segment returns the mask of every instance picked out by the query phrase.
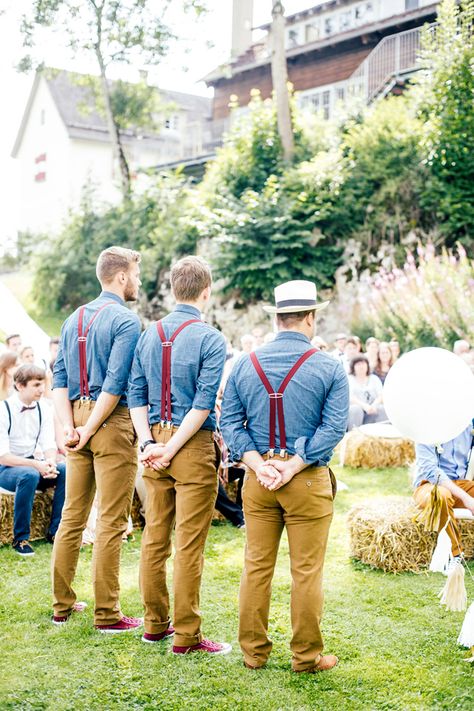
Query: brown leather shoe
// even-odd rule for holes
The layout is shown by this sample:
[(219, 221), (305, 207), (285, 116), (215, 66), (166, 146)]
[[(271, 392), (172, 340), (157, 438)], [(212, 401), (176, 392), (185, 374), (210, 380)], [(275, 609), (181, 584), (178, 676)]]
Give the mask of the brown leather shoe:
[(338, 663), (338, 657), (334, 655), (321, 655), (318, 662), (311, 668), (300, 670), (292, 670), (298, 673), (315, 673), (329, 670), (335, 667)]
[(259, 670), (264, 668), (264, 665), (258, 666), (253, 666), (244, 661), (243, 663), (246, 668), (250, 670), (255, 670), (253, 671)]

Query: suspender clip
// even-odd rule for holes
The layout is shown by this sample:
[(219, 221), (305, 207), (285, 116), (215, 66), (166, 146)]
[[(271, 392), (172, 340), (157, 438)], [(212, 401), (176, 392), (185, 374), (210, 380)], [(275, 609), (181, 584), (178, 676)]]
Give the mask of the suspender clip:
[(78, 342), (86, 342), (86, 336), (78, 336)]
[(286, 453), (286, 450), (284, 449), (280, 449), (280, 455), (282, 458), (285, 457)]
[(165, 421), (163, 420), (161, 420), (160, 423), (161, 428), (164, 429), (165, 427)]
[(168, 421), (167, 421), (166, 425), (167, 429), (171, 429), (172, 425), (172, 421), (170, 420)]
[(269, 452), (270, 458), (273, 458), (275, 452), (274, 449), (270, 449)]
[(275, 400), (283, 398), (283, 393), (279, 392), (271, 392), (273, 393), (268, 393), (270, 399), (275, 399)]
[(172, 347), (173, 343), (172, 341), (166, 341), (162, 342), (162, 347)]

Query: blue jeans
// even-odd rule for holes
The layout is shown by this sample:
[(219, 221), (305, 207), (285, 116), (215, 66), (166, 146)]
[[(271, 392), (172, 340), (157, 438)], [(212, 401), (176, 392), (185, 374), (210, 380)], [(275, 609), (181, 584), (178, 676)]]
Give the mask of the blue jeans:
[(64, 463), (60, 463), (56, 465), (59, 472), (56, 479), (44, 479), (33, 466), (0, 466), (0, 487), (15, 493), (14, 512), (14, 542), (30, 539), (30, 524), (35, 492), (38, 489), (42, 490), (54, 486), (55, 490), (53, 501), (51, 521), (48, 532), (50, 536), (55, 535), (59, 525), (65, 497), (65, 486), (66, 468)]

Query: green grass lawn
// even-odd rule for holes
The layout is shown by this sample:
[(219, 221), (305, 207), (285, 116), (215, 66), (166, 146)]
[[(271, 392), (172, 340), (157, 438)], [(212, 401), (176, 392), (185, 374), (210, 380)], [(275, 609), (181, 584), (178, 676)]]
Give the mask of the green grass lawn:
[[(245, 535), (225, 524), (213, 526), (208, 539), (202, 598), (205, 634), (213, 639), (231, 641), (235, 648), (229, 657), (205, 658), (197, 655), (181, 658), (171, 656), (169, 641), (159, 646), (141, 644), (139, 634), (110, 637), (93, 632), (90, 566), (91, 550), (81, 552), (76, 588), (79, 598), (91, 603), (87, 611), (59, 629), (50, 624), (49, 566), (51, 550), (48, 544), (36, 543), (37, 554), (33, 560), (22, 561), (7, 547), (0, 548), (0, 709), (98, 710), (175, 709), (338, 710), (474, 709), (474, 666), (463, 662), (466, 651), (455, 646), (464, 613), (449, 613), (439, 606), (437, 593), (444, 582), (443, 576), (431, 574), (393, 576), (369, 569), (350, 560), (345, 519), (350, 506), (373, 495), (409, 493), (407, 470), (361, 471), (343, 469), (339, 475), (351, 488), (338, 494), (325, 571), (325, 608), (323, 626), (327, 651), (339, 654), (340, 666), (321, 675), (296, 675), (290, 672), (289, 570), (287, 542), (283, 539), (273, 587), (270, 633), (275, 646), (267, 669), (257, 672), (245, 670), (237, 642), (237, 601)], [(124, 547), (122, 570), (122, 606), (125, 614), (141, 614), (138, 582), (139, 540)], [(469, 599), (474, 600), (474, 584), (467, 580)]]

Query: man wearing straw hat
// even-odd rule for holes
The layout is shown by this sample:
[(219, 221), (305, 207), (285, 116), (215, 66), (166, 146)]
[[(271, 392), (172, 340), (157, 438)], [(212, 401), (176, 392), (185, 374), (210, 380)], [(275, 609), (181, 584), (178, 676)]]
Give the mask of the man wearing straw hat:
[(343, 436), (346, 428), (349, 404), (348, 382), (342, 363), (310, 346), (314, 334), (316, 312), (326, 307), (329, 302), (318, 303), (315, 284), (299, 280), (285, 283), (275, 287), (275, 306), (264, 307), (268, 313), (275, 314), (278, 333), (274, 340), (239, 360), (231, 373), (225, 390), (222, 411), (221, 428), (233, 461), (243, 461), (248, 467), (243, 490), (243, 498), (247, 540), (244, 569), (241, 581), (239, 637), (246, 668), (257, 669), (264, 666), (273, 647), (267, 633), (272, 578), (282, 531), (287, 528), (292, 576), (291, 613), (293, 635), (291, 641), (293, 671), (313, 673), (333, 668), (339, 660), (333, 655), (322, 655), (323, 642), (320, 630), (322, 607), (322, 572), (335, 492), (335, 478), (327, 467), (334, 448)]

